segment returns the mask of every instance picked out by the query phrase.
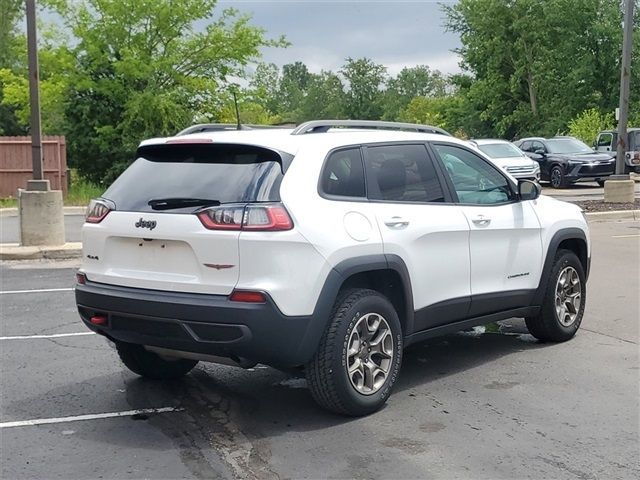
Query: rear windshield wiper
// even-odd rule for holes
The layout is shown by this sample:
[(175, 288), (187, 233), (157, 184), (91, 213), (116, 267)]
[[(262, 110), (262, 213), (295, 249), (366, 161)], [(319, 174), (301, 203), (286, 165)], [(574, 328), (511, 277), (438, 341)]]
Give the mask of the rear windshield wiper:
[(179, 198), (167, 198), (153, 199), (148, 202), (148, 205), (154, 210), (165, 210), (190, 207), (193, 206), (216, 206), (220, 205), (220, 201), (211, 199), (189, 198)]

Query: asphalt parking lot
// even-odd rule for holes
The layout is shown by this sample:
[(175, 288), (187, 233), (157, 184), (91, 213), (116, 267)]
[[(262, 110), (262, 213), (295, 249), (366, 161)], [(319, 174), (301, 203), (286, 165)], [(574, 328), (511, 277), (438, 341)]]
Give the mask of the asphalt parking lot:
[(639, 416), (640, 221), (592, 222), (593, 258), (584, 323), (574, 340), (564, 344), (540, 344), (527, 334), (521, 320), (506, 321), (499, 333), (464, 332), (433, 340), (407, 350), (397, 388), (384, 409), (370, 417), (354, 419), (328, 414), (314, 405), (303, 378), (262, 366), (247, 370), (202, 363), (183, 380), (167, 382), (144, 381), (122, 368), (113, 349), (104, 340), (84, 329), (75, 310), (73, 292), (75, 262), (0, 264), (1, 478), (492, 478), (632, 479), (640, 477)]

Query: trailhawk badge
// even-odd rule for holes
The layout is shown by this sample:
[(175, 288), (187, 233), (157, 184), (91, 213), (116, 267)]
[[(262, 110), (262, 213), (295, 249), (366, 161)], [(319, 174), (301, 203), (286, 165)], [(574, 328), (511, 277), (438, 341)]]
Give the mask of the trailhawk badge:
[(141, 217), (135, 224), (136, 229), (137, 228), (147, 228), (151, 230), (153, 230), (156, 226), (156, 221), (149, 221), (145, 220)]

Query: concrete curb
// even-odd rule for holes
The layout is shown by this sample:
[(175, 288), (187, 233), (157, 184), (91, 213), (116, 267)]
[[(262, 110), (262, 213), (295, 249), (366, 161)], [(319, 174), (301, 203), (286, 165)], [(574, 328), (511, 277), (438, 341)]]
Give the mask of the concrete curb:
[(597, 212), (590, 212), (586, 213), (587, 219), (590, 221), (621, 220), (625, 219), (636, 220), (640, 220), (640, 210), (621, 210), (619, 211)]
[[(85, 215), (87, 206), (64, 206), (63, 211), (64, 215)], [(18, 209), (14, 207), (10, 208), (0, 208), (0, 217), (14, 217), (18, 216)]]
[(26, 260), (49, 259), (55, 260), (60, 259), (66, 259), (81, 258), (82, 254), (82, 242), (71, 242), (63, 245), (55, 246), (21, 246), (18, 244), (0, 244), (0, 260)]

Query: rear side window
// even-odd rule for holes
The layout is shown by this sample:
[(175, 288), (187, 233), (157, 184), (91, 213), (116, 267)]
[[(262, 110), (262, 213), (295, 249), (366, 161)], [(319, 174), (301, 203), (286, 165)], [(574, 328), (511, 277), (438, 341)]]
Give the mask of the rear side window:
[[(226, 144), (163, 144), (138, 148), (138, 158), (110, 187), (102, 197), (114, 202), (118, 211), (154, 211), (148, 203), (151, 200), (161, 198), (194, 198), (216, 200), (222, 204), (229, 203), (280, 201), (279, 189), (283, 176), (281, 153), (267, 149), (253, 146)], [(183, 211), (193, 212), (193, 206), (171, 210), (172, 213)]]
[(429, 202), (445, 202), (444, 193), (433, 164), (424, 145), (394, 145), (390, 146), (369, 147), (367, 151), (366, 164), (372, 178), (369, 195), (370, 199), (416, 203)]
[(325, 194), (334, 196), (355, 197), (365, 197), (365, 184), (363, 167), (360, 149), (356, 147), (342, 150), (334, 151), (327, 160), (321, 178), (321, 189)]

